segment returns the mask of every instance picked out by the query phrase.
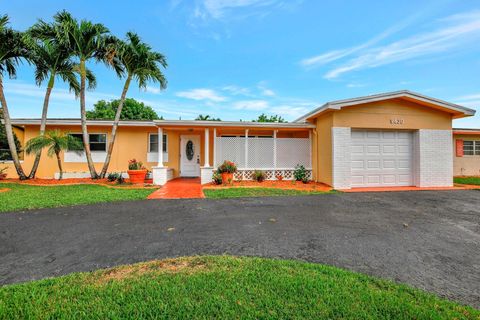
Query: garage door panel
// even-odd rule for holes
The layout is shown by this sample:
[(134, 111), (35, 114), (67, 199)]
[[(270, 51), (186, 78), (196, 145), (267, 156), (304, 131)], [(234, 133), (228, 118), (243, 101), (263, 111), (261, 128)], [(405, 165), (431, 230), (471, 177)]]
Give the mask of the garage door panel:
[(413, 132), (405, 131), (371, 130), (352, 130), (351, 166), (352, 176), (351, 183), (352, 187), (398, 186), (409, 186), (413, 184)]

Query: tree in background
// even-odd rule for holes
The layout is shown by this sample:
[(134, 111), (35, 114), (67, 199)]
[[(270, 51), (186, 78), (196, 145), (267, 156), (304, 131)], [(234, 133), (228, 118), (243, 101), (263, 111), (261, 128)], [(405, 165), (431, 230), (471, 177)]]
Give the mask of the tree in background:
[[(59, 32), (55, 32), (55, 29), (61, 27), (57, 24), (53, 23), (49, 23), (39, 20), (36, 24), (31, 27), (26, 33), (24, 38), (29, 52), (29, 58), (35, 68), (34, 72), (36, 84), (40, 86), (47, 80), (47, 85), (43, 103), (41, 122), (39, 135), (42, 136), (45, 132), (50, 96), (54, 86), (57, 77), (64, 81), (68, 85), (70, 92), (74, 92), (77, 97), (81, 88), (77, 78), (79, 67), (72, 59), (71, 54), (66, 46), (62, 44), (61, 39), (50, 38), (52, 37), (59, 36)], [(40, 162), (41, 152), (37, 153), (30, 173), (28, 178), (34, 178)], [(89, 88), (94, 88), (96, 84), (95, 76), (87, 69), (86, 77), (89, 84)]]
[(67, 133), (64, 133), (59, 130), (46, 131), (43, 135), (41, 135), (36, 137), (29, 140), (26, 145), (25, 150), (27, 154), (35, 153), (36, 154), (41, 153), (42, 149), (48, 148), (47, 153), (48, 157), (56, 156), (58, 166), (59, 170), (59, 179), (61, 180), (63, 177), (63, 173), (62, 162), (60, 156), (61, 151), (71, 150), (80, 153), (83, 149), (83, 144), (81, 140)]
[(254, 122), (273, 122), (284, 123), (286, 122), (281, 116), (277, 115), (273, 115), (267, 116), (266, 114), (262, 113), (261, 116), (260, 114), (256, 120), (251, 120)]
[(111, 138), (108, 143), (106, 158), (99, 177), (102, 178), (106, 175), (109, 165), (116, 137), (117, 130), (121, 116), (124, 103), (132, 80), (137, 82), (139, 89), (146, 89), (149, 81), (159, 84), (160, 89), (165, 89), (167, 85), (167, 81), (161, 70), (167, 67), (167, 62), (165, 56), (159, 52), (153, 51), (151, 47), (140, 39), (136, 33), (131, 32), (127, 32), (125, 41), (117, 40), (115, 46), (115, 56), (123, 72), (118, 73), (121, 78), (125, 78), (125, 81), (120, 99), (116, 111), (111, 133)]
[[(127, 98), (124, 103), (120, 117), (120, 120), (163, 120), (163, 117), (161, 117), (156, 113), (152, 107), (146, 105), (142, 102), (136, 100), (132, 98)], [(94, 104), (94, 109), (86, 112), (87, 119), (92, 120), (113, 120), (118, 109), (117, 110), (120, 100), (118, 99), (109, 101), (101, 100)]]
[(15, 168), (20, 180), (24, 180), (27, 179), (20, 162), (18, 153), (19, 153), (15, 140), (9, 111), (3, 88), (3, 78), (6, 74), (11, 78), (16, 77), (16, 68), (21, 59), (26, 57), (27, 53), (23, 39), (22, 33), (14, 30), (7, 26), (9, 20), (7, 15), (0, 16), (0, 104), (2, 108), (5, 132), (10, 152)]
[(214, 118), (209, 115), (203, 115), (201, 114), (194, 120), (199, 121), (221, 121), (221, 119), (219, 118)]

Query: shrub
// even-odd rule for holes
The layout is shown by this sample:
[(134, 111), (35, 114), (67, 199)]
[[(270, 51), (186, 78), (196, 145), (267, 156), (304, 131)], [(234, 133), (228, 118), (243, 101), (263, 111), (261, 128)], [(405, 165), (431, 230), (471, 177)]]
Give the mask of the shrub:
[(222, 177), (220, 173), (216, 172), (212, 174), (212, 180), (214, 184), (218, 185), (222, 184)]
[(120, 173), (117, 178), (117, 184), (123, 184), (125, 183), (125, 179), (121, 173)]
[(218, 168), (217, 171), (219, 173), (234, 173), (237, 171), (237, 167), (235, 163), (234, 162), (225, 160)]
[(142, 162), (140, 161), (135, 160), (137, 159), (131, 159), (133, 160), (129, 160), (128, 169), (131, 170), (145, 170), (145, 167), (144, 167)]
[(121, 174), (120, 173), (112, 172), (107, 175), (107, 181), (112, 182), (116, 181)]
[(259, 182), (263, 182), (265, 180), (266, 176), (265, 177), (265, 172), (260, 170), (255, 170), (254, 173), (253, 177), (255, 181)]
[(296, 181), (300, 181), (304, 182), (306, 178), (307, 183), (308, 181), (308, 173), (304, 166), (302, 165), (297, 165), (295, 168), (295, 169), (293, 174)]

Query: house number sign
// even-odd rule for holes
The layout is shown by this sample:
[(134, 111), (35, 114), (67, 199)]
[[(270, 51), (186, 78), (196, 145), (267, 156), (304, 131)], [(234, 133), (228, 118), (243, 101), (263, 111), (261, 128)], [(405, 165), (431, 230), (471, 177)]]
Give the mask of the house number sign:
[(390, 119), (390, 124), (395, 125), (400, 125), (404, 124), (404, 120), (402, 119)]

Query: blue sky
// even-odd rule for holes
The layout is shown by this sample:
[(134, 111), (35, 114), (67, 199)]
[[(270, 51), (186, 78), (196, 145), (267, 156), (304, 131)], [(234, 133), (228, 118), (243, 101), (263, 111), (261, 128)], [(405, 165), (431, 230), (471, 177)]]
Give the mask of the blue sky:
[[(226, 120), (252, 120), (262, 113), (279, 114), (290, 120), (328, 101), (402, 89), (411, 90), (480, 110), (480, 4), (476, 0), (391, 1), (237, 0), (92, 1), (58, 1), (54, 0), (34, 1), (0, 1), (2, 12), (10, 16), (13, 27), (23, 31), (40, 18), (48, 20), (59, 10), (66, 9), (78, 18), (104, 23), (115, 35), (121, 37), (129, 30), (135, 31), (156, 50), (164, 53), (168, 57), (169, 66), (165, 73), (169, 82), (167, 90), (161, 91), (152, 84), (145, 92), (131, 86), (129, 96), (145, 102), (167, 119), (193, 119), (199, 114), (208, 114)], [(17, 79), (5, 81), (5, 90), (13, 117), (40, 117), (44, 88), (34, 86), (32, 67), (21, 65)], [(86, 95), (89, 108), (98, 100), (118, 98), (123, 82), (104, 66), (92, 64), (91, 68), (97, 74), (98, 88)], [(50, 117), (79, 117), (79, 104), (58, 81), (51, 102)], [(480, 127), (480, 115), (471, 118), (456, 120), (454, 125), (458, 127)]]

